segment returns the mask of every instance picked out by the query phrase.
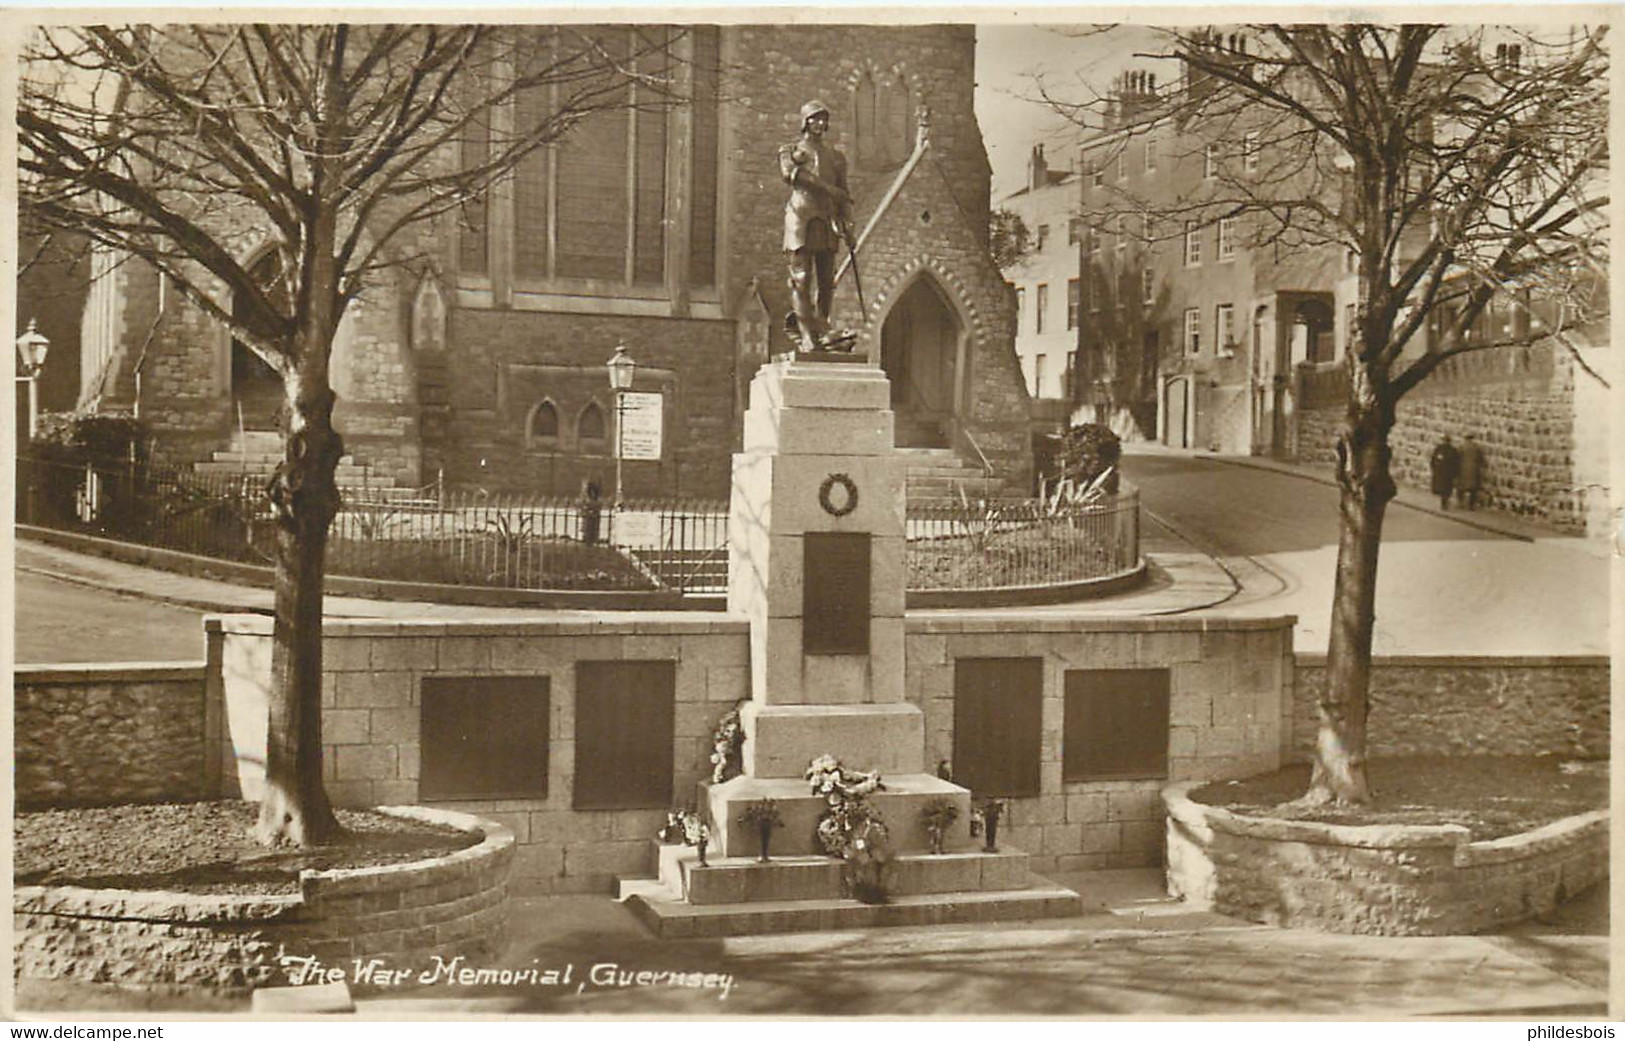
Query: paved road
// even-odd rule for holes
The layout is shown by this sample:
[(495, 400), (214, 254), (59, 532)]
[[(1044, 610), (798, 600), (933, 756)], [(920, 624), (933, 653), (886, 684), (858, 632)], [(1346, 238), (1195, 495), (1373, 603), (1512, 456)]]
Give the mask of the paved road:
[[(1527, 542), (1475, 528), (1451, 518), (1395, 504), (1388, 510), (1378, 582), (1376, 650), (1388, 654), (1606, 654), (1608, 650), (1608, 569), (1595, 548), (1582, 539), (1551, 536)], [(1252, 615), (1290, 613), (1300, 616), (1296, 647), (1302, 652), (1326, 649), (1338, 528), (1336, 489), (1303, 477), (1235, 465), (1211, 459), (1161, 454), (1132, 454), (1123, 462), (1125, 475), (1140, 486), (1144, 507), (1229, 565), (1246, 586), (1243, 593), (1219, 610)]]
[(202, 661), (204, 657), (202, 612), (117, 594), (18, 570), (15, 574), (16, 614), (16, 661), (23, 664), (91, 662)]

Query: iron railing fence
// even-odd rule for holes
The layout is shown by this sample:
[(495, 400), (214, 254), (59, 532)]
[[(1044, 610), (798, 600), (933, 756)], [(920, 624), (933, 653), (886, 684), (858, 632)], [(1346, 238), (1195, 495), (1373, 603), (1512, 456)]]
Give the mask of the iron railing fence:
[[(326, 569), (332, 575), (518, 589), (662, 589), (718, 594), (727, 588), (728, 509), (725, 503), (688, 500), (633, 500), (621, 505), (513, 494), (428, 488), (348, 488), (329, 532)], [(199, 474), (187, 468), (143, 463), (70, 464), (30, 457), (18, 458), (17, 522), (241, 562), (270, 565), (274, 558), (274, 526), (263, 474)], [(1139, 562), (1139, 498), (1136, 490), (1080, 504), (1026, 499), (910, 503), (907, 514), (907, 587), (912, 590), (979, 589), (1066, 584), (1125, 573)]]
[[(514, 494), (428, 488), (416, 489), (350, 487), (341, 489), (342, 504), (329, 530), (326, 561), (329, 575), (521, 589), (673, 590), (714, 593), (726, 588), (726, 505), (708, 502), (658, 500), (625, 502), (621, 506)], [(155, 463), (70, 464), (23, 456), (18, 459), (17, 522), (240, 562), (268, 565), (274, 561), (274, 527), (264, 474), (207, 474)]]
[(1066, 584), (1124, 574), (1139, 563), (1139, 499), (1137, 490), (1125, 489), (1122, 493), (1083, 503), (1020, 499), (927, 503), (910, 503), (907, 515), (908, 589), (913, 590), (972, 590)]

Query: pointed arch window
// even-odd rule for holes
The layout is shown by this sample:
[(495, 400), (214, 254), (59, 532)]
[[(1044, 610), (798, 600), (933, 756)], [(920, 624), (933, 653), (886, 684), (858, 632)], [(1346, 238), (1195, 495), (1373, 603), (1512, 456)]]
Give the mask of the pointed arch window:
[(552, 449), (558, 447), (559, 437), (559, 415), (556, 407), (551, 401), (545, 400), (533, 407), (528, 420), (526, 434), (526, 444), (533, 448)]
[(855, 160), (860, 167), (868, 169), (883, 169), (896, 166), (906, 160), (912, 149), (913, 123), (913, 107), (908, 84), (899, 76), (885, 76), (878, 78), (866, 69), (859, 78), (853, 91)]
[(608, 445), (607, 424), (604, 411), (597, 402), (591, 402), (583, 408), (577, 419), (576, 428), (578, 451), (582, 454), (600, 455), (606, 454)]

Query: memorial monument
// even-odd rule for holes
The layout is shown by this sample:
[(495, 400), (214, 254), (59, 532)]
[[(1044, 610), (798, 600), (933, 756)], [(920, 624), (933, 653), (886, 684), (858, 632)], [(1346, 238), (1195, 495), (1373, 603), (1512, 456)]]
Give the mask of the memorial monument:
[[(979, 849), (970, 832), (972, 792), (926, 770), (925, 715), (905, 694), (906, 463), (895, 447), (890, 381), (879, 366), (843, 351), (848, 336), (830, 333), (827, 320), (834, 287), (833, 252), (840, 237), (850, 238), (850, 199), (844, 188), (844, 157), (822, 142), (829, 110), (815, 101), (801, 109), (802, 139), (780, 151), (781, 172), (792, 189), (785, 222), (794, 310), (786, 324), (800, 330), (800, 348), (763, 364), (751, 383), (741, 451), (734, 456), (729, 527), (729, 613), (749, 619), (751, 697), (743, 707), (743, 776), (701, 785), (695, 801), (707, 821), (708, 861), (692, 845), (661, 847), (658, 883), (623, 882), (623, 894), (663, 936), (695, 936), (868, 925), (1046, 917), (1079, 913), (1077, 894), (1031, 875), (1022, 851)], [(867, 861), (881, 848), (888, 865), (882, 892), (853, 900), (852, 847), (833, 857), (819, 837), (819, 821), (836, 800), (811, 789), (808, 766), (832, 758), (857, 776), (878, 773), (881, 786), (863, 799), (882, 826), (856, 846)], [(768, 806), (781, 826), (772, 841), (776, 859), (760, 860), (759, 808)]]

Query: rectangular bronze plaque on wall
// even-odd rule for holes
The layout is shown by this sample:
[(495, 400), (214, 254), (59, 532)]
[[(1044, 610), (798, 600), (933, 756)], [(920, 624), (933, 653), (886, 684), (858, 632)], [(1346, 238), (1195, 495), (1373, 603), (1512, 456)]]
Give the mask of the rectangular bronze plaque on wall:
[(581, 661), (576, 664), (575, 731), (575, 773), (572, 806), (577, 809), (668, 808), (672, 805), (675, 727), (675, 662), (668, 660), (640, 661)]
[(544, 675), (523, 677), (472, 677), (426, 676), (420, 680), (420, 799), (545, 797), (548, 791), (550, 698), (550, 677)]
[(1065, 675), (1063, 753), (1063, 780), (1147, 779), (1167, 777), (1170, 727), (1170, 671), (1164, 669), (1118, 669), (1068, 670)]
[(955, 660), (954, 693), (953, 779), (979, 796), (1035, 796), (1040, 793), (1041, 777), (1040, 767), (1043, 684), (1043, 659), (1036, 657), (1014, 658), (959, 658)]
[(803, 653), (808, 654), (865, 654), (869, 653), (871, 590), (871, 538), (868, 533), (810, 532), (804, 535), (803, 582)]

